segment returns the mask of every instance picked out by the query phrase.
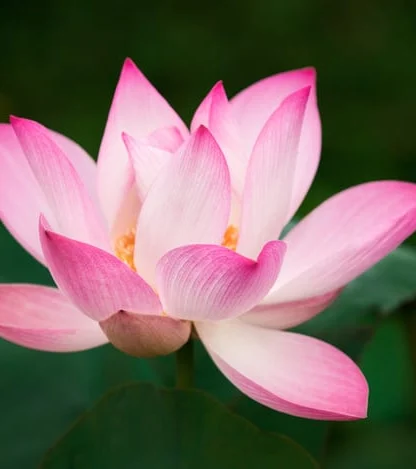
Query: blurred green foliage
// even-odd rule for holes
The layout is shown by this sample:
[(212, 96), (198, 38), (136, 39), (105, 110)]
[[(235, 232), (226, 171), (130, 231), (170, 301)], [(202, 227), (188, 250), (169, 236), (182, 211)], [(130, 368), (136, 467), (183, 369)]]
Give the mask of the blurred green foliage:
[[(188, 122), (199, 101), (218, 79), (223, 79), (230, 96), (256, 80), (283, 70), (312, 65), (318, 69), (318, 91), (323, 127), (322, 163), (315, 182), (301, 210), (304, 214), (330, 195), (348, 186), (372, 179), (395, 179), (416, 180), (416, 139), (414, 129), (414, 104), (416, 100), (416, 28), (416, 2), (409, 0), (352, 0), (341, 2), (326, 0), (277, 0), (204, 3), (166, 0), (151, 2), (124, 0), (116, 3), (103, 0), (56, 2), (23, 0), (18, 2), (2, 2), (0, 6), (0, 36), (3, 47), (0, 59), (0, 121), (7, 121), (10, 113), (34, 119), (79, 141), (95, 158), (120, 67), (125, 57), (129, 55)], [(362, 366), (371, 388), (369, 421), (326, 425), (262, 412), (241, 401), (219, 375), (197, 376), (197, 383), (215, 394), (266, 430), (284, 432), (303, 444), (330, 469), (414, 468), (415, 420), (416, 308), (408, 307), (405, 313), (384, 321), (362, 354)], [(6, 469), (30, 469), (51, 442), (106, 389), (127, 379), (140, 379), (172, 385), (171, 360), (137, 364), (109, 348), (66, 356), (32, 352), (0, 342), (0, 400), (2, 417), (0, 421), (0, 467)], [(37, 265), (2, 228), (0, 232), (1, 281), (49, 283), (51, 279), (44, 268)], [(363, 307), (358, 295), (350, 307)], [(208, 359), (198, 350), (200, 363)], [(382, 288), (374, 279), (372, 289)]]

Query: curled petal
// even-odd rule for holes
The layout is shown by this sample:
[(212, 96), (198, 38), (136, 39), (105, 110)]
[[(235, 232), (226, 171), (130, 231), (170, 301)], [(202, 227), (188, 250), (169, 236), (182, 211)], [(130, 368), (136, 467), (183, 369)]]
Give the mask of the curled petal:
[(279, 331), (242, 323), (239, 319), (225, 323), (196, 323), (196, 330), (214, 361), (225, 376), (239, 389), (253, 399), (275, 410), (301, 417), (323, 420), (351, 420), (367, 417), (368, 386), (364, 376), (352, 360), (333, 346), (313, 338), (291, 332)]
[(167, 253), (159, 262), (156, 269), (157, 281), (157, 288), (162, 302), (168, 315), (178, 318), (193, 320), (219, 320), (228, 319), (242, 314), (261, 301), (273, 284), (279, 272), (285, 249), (285, 244), (276, 240), (265, 245), (256, 262), (242, 256), (224, 247), (212, 245), (194, 245), (178, 248)]
[(108, 341), (98, 325), (82, 313), (60, 292), (55, 288), (35, 285), (17, 284), (0, 284), (0, 337), (23, 346), (39, 350), (58, 352), (68, 352), (84, 350), (104, 344)]
[(47, 264), (54, 279), (61, 291), (65, 293), (78, 308), (88, 316), (97, 321), (103, 321), (121, 310), (144, 315), (160, 314), (162, 310), (157, 296), (146, 282), (132, 270), (114, 256), (96, 247), (64, 237), (45, 228), (45, 221), (41, 220), (40, 229), (41, 243)]

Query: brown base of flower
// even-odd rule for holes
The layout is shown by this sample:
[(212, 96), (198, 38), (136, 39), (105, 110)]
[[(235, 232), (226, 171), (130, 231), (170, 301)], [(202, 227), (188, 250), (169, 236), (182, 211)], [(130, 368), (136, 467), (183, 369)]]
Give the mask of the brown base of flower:
[(162, 355), (166, 355), (176, 351), (186, 343), (189, 338), (191, 330), (191, 323), (186, 321), (180, 321), (164, 316), (139, 315), (130, 313), (124, 311), (120, 311), (108, 319), (100, 323), (101, 328), (113, 345), (124, 353), (135, 357), (148, 358)]

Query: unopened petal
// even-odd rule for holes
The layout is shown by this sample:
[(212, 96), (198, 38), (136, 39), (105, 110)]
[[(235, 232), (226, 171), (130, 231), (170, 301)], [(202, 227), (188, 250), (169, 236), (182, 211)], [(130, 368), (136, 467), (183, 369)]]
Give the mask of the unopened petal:
[(163, 305), (168, 315), (173, 317), (191, 320), (222, 320), (241, 315), (262, 300), (273, 284), (279, 272), (285, 249), (284, 243), (277, 241), (267, 243), (258, 257), (257, 262), (242, 256), (224, 247), (212, 245), (195, 245), (178, 248), (167, 253), (159, 262), (157, 266), (157, 288)]

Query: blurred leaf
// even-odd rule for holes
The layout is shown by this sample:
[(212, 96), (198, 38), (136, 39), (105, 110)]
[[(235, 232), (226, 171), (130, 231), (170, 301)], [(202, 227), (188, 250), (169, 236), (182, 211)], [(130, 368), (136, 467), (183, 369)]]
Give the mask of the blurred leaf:
[(222, 405), (203, 392), (190, 390), (160, 390), (148, 385), (138, 384), (123, 387), (110, 393), (80, 419), (62, 440), (47, 453), (40, 469), (124, 469), (136, 467), (145, 468), (201, 468), (231, 469), (260, 467), (264, 469), (271, 468), (310, 469), (317, 467), (310, 456), (299, 446), (284, 437), (261, 431), (244, 419), (233, 414)]
[(326, 469), (414, 469), (416, 466), (416, 453), (415, 449), (416, 433), (416, 429), (415, 425), (403, 423), (402, 424), (376, 425), (369, 423), (363, 429), (352, 432), (343, 433), (338, 436), (339, 440), (338, 444), (335, 444), (335, 448), (330, 454), (327, 460)]
[(0, 468), (5, 469), (32, 469), (46, 450), (69, 425), (99, 397), (113, 386), (132, 380), (143, 380), (165, 385), (173, 385), (173, 357), (166, 357), (150, 360), (139, 360), (124, 355), (116, 350), (110, 345), (80, 353), (66, 354), (54, 354), (27, 350), (0, 340), (0, 367), (2, 374), (0, 385), (0, 412), (1, 416), (0, 439), (2, 446), (0, 453)]

